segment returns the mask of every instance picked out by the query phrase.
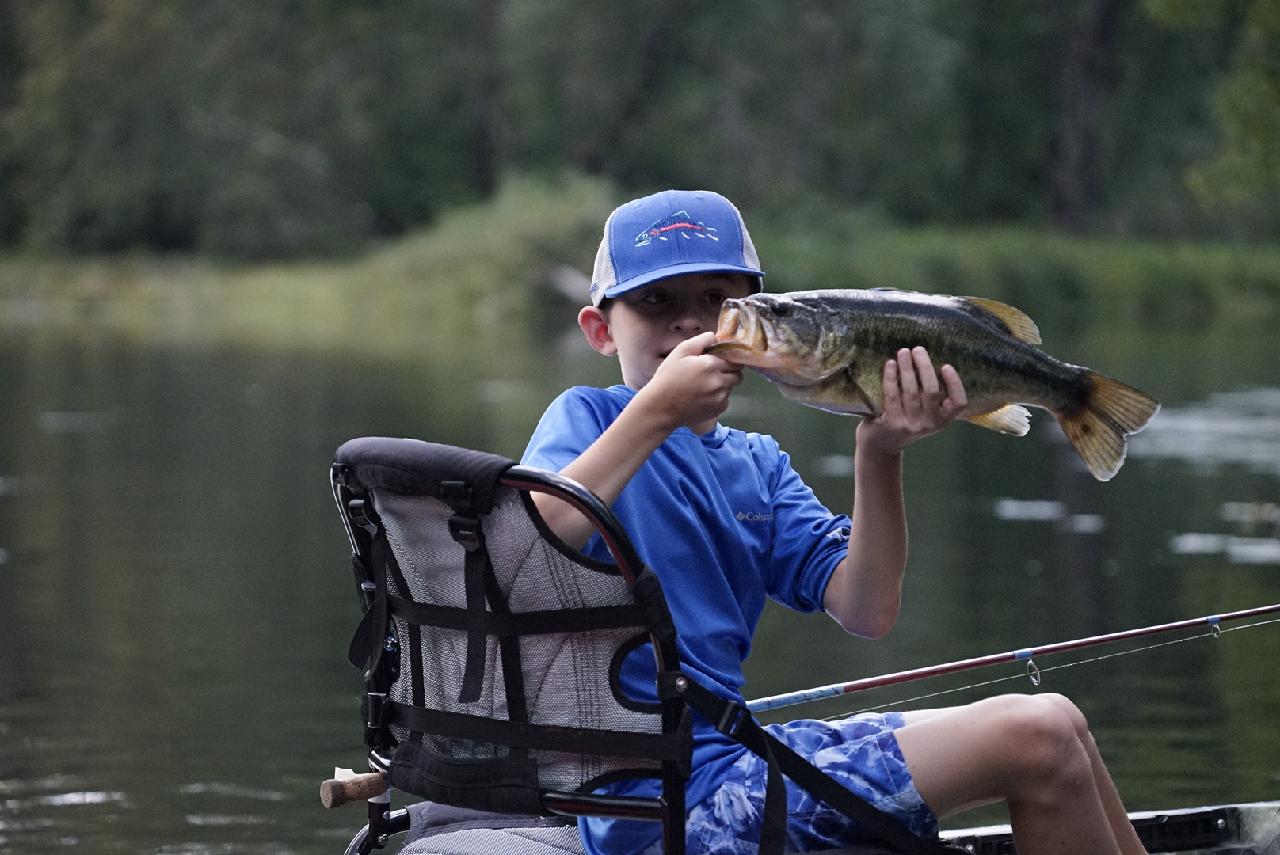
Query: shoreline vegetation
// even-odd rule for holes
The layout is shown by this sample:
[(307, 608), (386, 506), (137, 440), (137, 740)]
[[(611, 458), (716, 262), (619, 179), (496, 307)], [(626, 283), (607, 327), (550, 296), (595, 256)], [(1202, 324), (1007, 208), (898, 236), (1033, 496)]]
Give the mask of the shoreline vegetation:
[[(577, 177), (553, 181), (511, 177), (490, 201), (452, 211), (430, 228), (348, 259), (248, 265), (206, 258), (145, 255), (75, 258), (0, 255), (0, 331), (98, 329), (137, 339), (208, 344), (229, 341), (288, 348), (361, 348), (379, 356), (444, 352), (477, 335), (501, 334), (505, 351), (518, 353), (533, 324), (510, 321), (543, 316), (540, 305), (572, 303), (575, 287), (583, 290), (601, 224), (618, 194), (603, 182)], [(824, 211), (781, 218), (751, 217), (770, 290), (885, 287), (987, 296), (1014, 304), (1042, 324), (1073, 331), (1103, 320), (1137, 329), (1252, 325), (1280, 320), (1280, 246), (1077, 237), (1026, 227), (897, 227), (866, 213)]]

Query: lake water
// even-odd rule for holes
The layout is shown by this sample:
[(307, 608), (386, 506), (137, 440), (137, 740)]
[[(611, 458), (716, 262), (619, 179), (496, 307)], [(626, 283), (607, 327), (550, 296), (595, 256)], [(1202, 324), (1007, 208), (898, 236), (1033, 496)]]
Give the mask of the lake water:
[[(615, 367), (577, 344), (574, 331), (539, 318), (532, 336), (481, 335), (444, 355), (425, 347), (399, 356), (185, 340), (144, 341), (97, 326), (10, 325), (0, 335), (0, 852), (269, 853), (338, 852), (362, 820), (359, 810), (324, 812), (315, 791), (334, 766), (362, 765), (356, 673), (345, 664), (346, 642), (358, 616), (343, 538), (328, 492), (327, 468), (336, 445), (358, 435), (414, 436), (517, 456), (544, 405), (567, 383), (612, 383)], [(1239, 328), (1118, 330), (1097, 326), (1043, 327), (1049, 352), (1103, 369), (1158, 396), (1166, 407), (1150, 429), (1133, 440), (1127, 465), (1110, 484), (1090, 479), (1047, 416), (1037, 410), (1031, 435), (1016, 440), (962, 424), (909, 450), (906, 471), (912, 551), (903, 617), (888, 638), (873, 642), (846, 637), (826, 618), (767, 610), (749, 669), (751, 697), (1088, 635), (1280, 602), (1280, 349), (1270, 323)], [(1042, 659), (1042, 689), (1068, 693), (1087, 714), (1132, 809), (1280, 798), (1280, 623), (1207, 636), (1198, 631)], [(854, 422), (788, 403), (760, 378), (748, 378), (725, 421), (774, 434), (827, 503), (846, 509)], [(998, 690), (1034, 691), (1018, 666), (1004, 666), (770, 714), (769, 720), (883, 705), (929, 706), (970, 700)], [(1091, 657), (1176, 640), (1156, 649), (1064, 667)], [(998, 679), (1004, 682), (909, 702), (905, 699)]]

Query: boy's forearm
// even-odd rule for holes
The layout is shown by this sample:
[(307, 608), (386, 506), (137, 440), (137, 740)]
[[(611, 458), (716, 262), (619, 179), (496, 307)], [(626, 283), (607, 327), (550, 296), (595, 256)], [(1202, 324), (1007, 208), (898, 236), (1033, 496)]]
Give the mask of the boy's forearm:
[(855, 493), (848, 553), (837, 568), (827, 589), (824, 607), (847, 631), (864, 637), (877, 638), (887, 633), (896, 620), (900, 608), (902, 582), (907, 556), (907, 529), (902, 490), (901, 453), (885, 454), (866, 453), (860, 449), (855, 454)]
[[(674, 428), (659, 412), (645, 406), (638, 396), (619, 415), (615, 421), (577, 458), (563, 468), (560, 474), (577, 481), (597, 496), (607, 505), (612, 505), (635, 473), (654, 450), (664, 441)], [(570, 546), (581, 548), (595, 530), (584, 516), (571, 506), (548, 495), (535, 493), (533, 497), (540, 514), (558, 537)]]

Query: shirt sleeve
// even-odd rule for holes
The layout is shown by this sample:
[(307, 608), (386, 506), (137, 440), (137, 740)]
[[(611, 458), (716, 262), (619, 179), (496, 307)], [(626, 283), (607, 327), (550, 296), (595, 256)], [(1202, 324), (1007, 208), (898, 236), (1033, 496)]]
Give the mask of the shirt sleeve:
[(825, 590), (835, 568), (847, 552), (851, 522), (847, 515), (833, 515), (794, 470), (786, 453), (778, 450), (775, 482), (772, 493), (774, 520), (773, 548), (769, 568), (768, 589), (770, 596), (784, 604), (801, 611), (810, 612), (822, 609)]
[(603, 414), (591, 404), (586, 390), (580, 386), (565, 391), (550, 404), (532, 434), (521, 460), (522, 464), (558, 472), (578, 457), (598, 438), (605, 428)]

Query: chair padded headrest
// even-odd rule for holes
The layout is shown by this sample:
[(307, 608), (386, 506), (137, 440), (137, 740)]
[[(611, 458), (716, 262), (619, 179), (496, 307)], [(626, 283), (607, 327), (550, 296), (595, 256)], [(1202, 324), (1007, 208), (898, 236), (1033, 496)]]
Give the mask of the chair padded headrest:
[(472, 489), (472, 501), (478, 512), (486, 512), (491, 506), (493, 492), (497, 481), (516, 462), (499, 455), (414, 439), (379, 437), (361, 437), (344, 442), (335, 453), (335, 464), (347, 467), (351, 476), (367, 489), (381, 489), (408, 495), (422, 494), (441, 498), (443, 482), (464, 482)]

